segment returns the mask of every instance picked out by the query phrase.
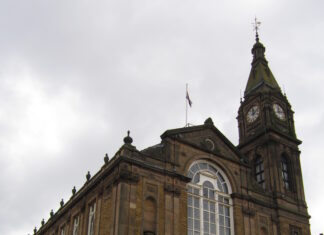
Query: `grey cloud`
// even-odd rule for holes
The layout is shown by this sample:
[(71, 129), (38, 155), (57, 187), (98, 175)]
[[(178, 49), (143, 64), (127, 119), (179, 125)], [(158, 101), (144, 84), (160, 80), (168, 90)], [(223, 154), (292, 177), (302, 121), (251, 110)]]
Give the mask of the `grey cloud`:
[[(121, 145), (128, 128), (139, 150), (160, 141), (159, 135), (166, 129), (184, 126), (184, 85), (188, 83), (193, 105), (189, 112), (189, 122), (201, 124), (210, 115), (219, 129), (236, 145), (238, 140), (236, 118), (240, 95), (240, 90), (244, 91), (252, 60), (250, 51), (255, 39), (251, 24), (255, 15), (260, 16), (262, 23), (260, 37), (267, 49), (266, 54), (271, 69), (280, 85), (284, 85), (289, 99), (295, 111), (297, 133), (304, 141), (302, 148), (304, 179), (313, 233), (321, 233), (321, 217), (314, 208), (324, 208), (324, 204), (317, 199), (313, 202), (314, 192), (322, 195), (321, 187), (314, 188), (311, 172), (318, 171), (318, 178), (323, 179), (321, 164), (310, 164), (315, 160), (320, 160), (319, 140), (323, 139), (321, 128), (324, 119), (319, 118), (323, 99), (321, 79), (324, 73), (321, 63), (324, 53), (322, 28), (323, 24), (322, 3), (297, 1), (280, 2), (230, 1), (226, 3), (190, 1), (68, 1), (24, 1), (12, 0), (0, 2), (0, 163), (4, 170), (0, 172), (0, 186), (2, 190), (0, 218), (3, 222), (0, 229), (3, 234), (30, 234), (35, 224), (39, 227), (42, 218), (48, 218), (50, 209), (58, 209), (60, 199), (68, 200), (73, 186), (82, 187), (88, 169), (94, 174), (102, 165), (104, 153), (108, 152), (111, 157)], [(313, 126), (298, 122), (307, 115), (319, 119)], [(50, 138), (46, 133), (54, 131), (58, 147), (52, 149)], [(36, 124), (31, 121), (40, 119), (39, 115), (52, 120)], [(28, 87), (21, 86), (27, 77), (34, 86)], [(28, 137), (22, 142), (21, 133)], [(47, 117), (44, 112), (50, 112), (52, 116)], [(15, 87), (22, 87), (22, 91), (17, 91)], [(14, 146), (13, 151), (8, 150), (9, 146)], [(36, 112), (38, 106), (44, 109)]]

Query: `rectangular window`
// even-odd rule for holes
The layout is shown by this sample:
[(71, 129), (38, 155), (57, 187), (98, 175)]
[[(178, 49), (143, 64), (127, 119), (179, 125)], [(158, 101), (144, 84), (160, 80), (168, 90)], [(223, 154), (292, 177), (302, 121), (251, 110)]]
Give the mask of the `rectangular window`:
[(89, 210), (88, 225), (88, 231), (87, 235), (94, 235), (94, 225), (95, 217), (96, 203), (92, 203), (94, 204), (90, 205)]
[(301, 228), (300, 228), (296, 226), (290, 225), (290, 235), (302, 235)]
[(200, 234), (200, 208), (199, 197), (193, 195), (192, 193), (196, 194), (197, 193), (195, 189), (196, 188), (189, 187), (188, 200), (188, 208), (187, 214), (188, 212), (188, 234), (191, 235)]
[(230, 209), (229, 206), (225, 205), (220, 203), (218, 206), (219, 218), (219, 227), (220, 235), (229, 235), (231, 231), (230, 213)]
[(256, 159), (255, 164), (255, 173), (256, 181), (261, 185), (264, 190), (265, 188), (265, 184), (264, 169), (263, 162), (260, 156), (259, 155)]
[(63, 227), (62, 226), (60, 235), (65, 235), (65, 227)]
[(78, 235), (79, 225), (79, 215), (74, 217), (73, 228), (73, 235)]
[(290, 188), (289, 180), (289, 176), (288, 163), (286, 157), (282, 157), (281, 163), (282, 171), (282, 176), (284, 184), (285, 189), (289, 190)]

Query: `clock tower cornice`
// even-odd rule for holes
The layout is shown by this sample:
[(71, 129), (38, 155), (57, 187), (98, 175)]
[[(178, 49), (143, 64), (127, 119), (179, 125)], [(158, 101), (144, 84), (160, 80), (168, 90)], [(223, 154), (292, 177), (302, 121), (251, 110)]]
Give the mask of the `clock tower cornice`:
[(252, 136), (247, 138), (245, 142), (241, 143), (237, 146), (239, 148), (237, 149), (242, 149), (246, 147), (246, 146), (253, 145), (257, 146), (262, 145), (265, 143), (272, 142), (278, 142), (276, 143), (283, 142), (281, 138), (286, 139), (285, 144), (287, 145), (291, 145), (292, 147), (300, 145), (302, 141), (289, 135), (283, 133), (277, 130), (270, 126), (267, 127), (263, 129), (265, 130), (260, 130), (257, 132)]

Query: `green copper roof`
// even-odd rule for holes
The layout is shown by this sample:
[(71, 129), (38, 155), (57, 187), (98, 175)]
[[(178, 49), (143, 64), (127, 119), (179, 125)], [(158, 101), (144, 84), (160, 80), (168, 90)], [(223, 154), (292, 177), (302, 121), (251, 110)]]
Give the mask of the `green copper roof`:
[(260, 89), (264, 87), (265, 86), (271, 89), (279, 89), (280, 91), (280, 88), (268, 65), (268, 63), (266, 59), (265, 58), (264, 51), (265, 53), (265, 48), (262, 43), (259, 42), (259, 39), (257, 35), (256, 42), (253, 47), (252, 50), (253, 57), (252, 66), (247, 84), (245, 90), (244, 94), (245, 96), (252, 92)]

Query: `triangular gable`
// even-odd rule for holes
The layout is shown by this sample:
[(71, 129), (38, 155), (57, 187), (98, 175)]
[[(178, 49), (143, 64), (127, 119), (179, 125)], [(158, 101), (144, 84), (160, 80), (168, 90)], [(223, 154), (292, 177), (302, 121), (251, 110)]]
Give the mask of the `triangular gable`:
[(183, 143), (199, 149), (206, 152), (212, 153), (216, 155), (222, 156), (229, 159), (242, 162), (243, 157), (235, 146), (214, 126), (211, 118), (208, 118), (203, 125), (168, 130), (161, 135), (162, 139), (169, 137), (170, 138), (175, 139)]

